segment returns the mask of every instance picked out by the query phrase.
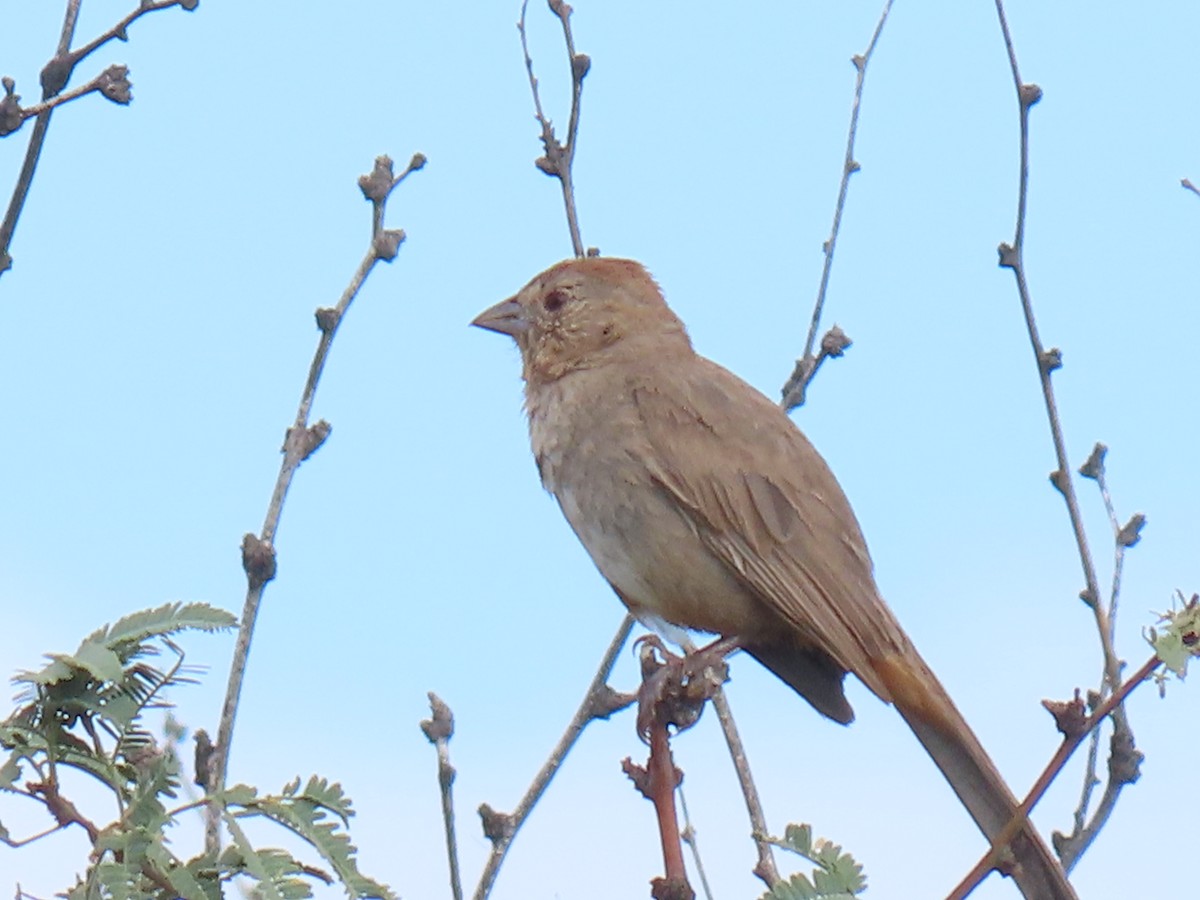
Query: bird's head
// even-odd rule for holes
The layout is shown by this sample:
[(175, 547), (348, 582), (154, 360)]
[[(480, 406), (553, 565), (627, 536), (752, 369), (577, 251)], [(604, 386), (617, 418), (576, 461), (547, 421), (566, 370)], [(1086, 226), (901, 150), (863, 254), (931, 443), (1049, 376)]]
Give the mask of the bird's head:
[(684, 326), (667, 305), (658, 286), (640, 263), (622, 259), (594, 257), (563, 261), (536, 276), (514, 296), (487, 309), (473, 320), (472, 325), (512, 336), (521, 350), (525, 381), (533, 383), (553, 381), (570, 372), (638, 357), (656, 358), (678, 352), (692, 352)]

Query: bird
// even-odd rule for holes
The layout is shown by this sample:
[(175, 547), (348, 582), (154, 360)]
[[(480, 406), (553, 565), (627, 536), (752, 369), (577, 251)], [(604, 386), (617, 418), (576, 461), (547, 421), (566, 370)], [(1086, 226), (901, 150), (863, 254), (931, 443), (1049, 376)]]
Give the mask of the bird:
[[(470, 324), (513, 337), (520, 352), (530, 439), (540, 478), (599, 570), (631, 613), (650, 627), (660, 623), (731, 639), (829, 719), (848, 725), (855, 717), (844, 691), (844, 677), (852, 672), (877, 698), (896, 707), (988, 840), (993, 842), (1019, 813), (1017, 802), (984, 748), (880, 595), (864, 536), (850, 504), (828, 464), (783, 409), (733, 373), (694, 351), (687, 331), (644, 266), (631, 259), (588, 257), (564, 260), (538, 274), (514, 295), (481, 312)], [(1026, 819), (1016, 832), (1005, 867), (1026, 900), (1071, 900), (1077, 896), (1047, 844)]]

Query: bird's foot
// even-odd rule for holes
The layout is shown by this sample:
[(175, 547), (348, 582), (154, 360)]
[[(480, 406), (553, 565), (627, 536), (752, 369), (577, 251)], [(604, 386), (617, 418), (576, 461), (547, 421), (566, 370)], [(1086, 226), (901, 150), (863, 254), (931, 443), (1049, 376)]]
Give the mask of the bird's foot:
[(728, 678), (728, 668), (725, 662), (726, 655), (739, 647), (736, 640), (722, 638), (700, 649), (681, 655), (671, 652), (656, 635), (646, 635), (636, 641), (642, 666), (643, 680), (638, 692), (638, 732), (648, 743), (651, 730), (656, 724), (674, 726), (678, 732), (689, 728), (698, 721), (706, 701), (714, 695)]

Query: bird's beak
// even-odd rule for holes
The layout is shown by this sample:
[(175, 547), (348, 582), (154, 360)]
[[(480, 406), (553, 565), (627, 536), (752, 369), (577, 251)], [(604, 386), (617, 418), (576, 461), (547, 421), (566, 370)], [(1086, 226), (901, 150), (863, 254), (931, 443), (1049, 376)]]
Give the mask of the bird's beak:
[(478, 327), (515, 337), (526, 329), (527, 325), (515, 296), (497, 304), (487, 309), (472, 320), (471, 324)]

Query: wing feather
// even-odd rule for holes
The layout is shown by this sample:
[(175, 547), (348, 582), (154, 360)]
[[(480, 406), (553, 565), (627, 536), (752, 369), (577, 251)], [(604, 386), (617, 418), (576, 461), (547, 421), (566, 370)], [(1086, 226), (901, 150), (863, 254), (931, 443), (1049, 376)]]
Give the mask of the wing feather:
[(631, 391), (649, 438), (650, 454), (645, 462), (653, 478), (684, 510), (704, 544), (730, 567), (764, 605), (764, 611), (791, 624), (803, 641), (827, 654), (844, 669), (853, 672), (883, 699), (891, 698), (870, 660), (907, 647), (907, 639), (877, 592), (865, 541), (851, 508), (827, 464), (781, 409), (722, 367), (698, 357), (700, 363), (631, 384)]

